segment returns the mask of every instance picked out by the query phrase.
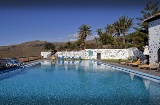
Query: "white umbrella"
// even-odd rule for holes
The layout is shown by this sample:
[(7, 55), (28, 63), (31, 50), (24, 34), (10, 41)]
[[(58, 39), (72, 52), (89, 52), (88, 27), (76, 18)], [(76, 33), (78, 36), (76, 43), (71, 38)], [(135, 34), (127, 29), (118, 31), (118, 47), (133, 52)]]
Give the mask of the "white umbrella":
[(149, 55), (149, 49), (147, 45), (143, 47), (144, 49), (143, 55), (144, 54), (145, 55)]

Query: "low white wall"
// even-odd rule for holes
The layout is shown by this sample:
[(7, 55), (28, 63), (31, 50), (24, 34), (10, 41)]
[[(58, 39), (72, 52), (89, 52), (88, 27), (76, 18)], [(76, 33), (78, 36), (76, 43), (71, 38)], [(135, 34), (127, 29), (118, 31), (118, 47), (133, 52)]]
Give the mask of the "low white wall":
[[(84, 59), (97, 59), (97, 53), (100, 53), (101, 55), (101, 59), (127, 59), (129, 56), (128, 49), (84, 49), (86, 50), (76, 51), (67, 52), (69, 51), (59, 52), (57, 52), (57, 56), (61, 57), (64, 56), (65, 58), (70, 57), (79, 58), (80, 56)], [(91, 55), (89, 54), (91, 51), (92, 53)]]
[(42, 59), (43, 58), (47, 58), (51, 56), (51, 52), (41, 52)]
[[(64, 56), (65, 58), (72, 57), (77, 58), (81, 57), (83, 59), (97, 59), (97, 55), (98, 53), (100, 54), (100, 58), (103, 59), (127, 59), (132, 57), (133, 59), (133, 56), (136, 60), (137, 57), (142, 58), (144, 57), (143, 53), (136, 48), (137, 47), (131, 47), (133, 48), (123, 49), (87, 49), (79, 51), (69, 51), (71, 52), (65, 51), (55, 53), (58, 54), (56, 55), (60, 57)], [(43, 56), (43, 58), (46, 58), (50, 56), (51, 52), (41, 52), (41, 56)]]
[(56, 55), (60, 57), (64, 56), (66, 58), (70, 57), (79, 58), (80, 57), (84, 58), (84, 55), (85, 51), (83, 50), (79, 51), (69, 51), (71, 52), (65, 51), (55, 53), (58, 54)]
[[(84, 59), (97, 59), (97, 53), (100, 53), (101, 57), (100, 55), (101, 59), (127, 59), (129, 56), (128, 49), (87, 49), (86, 48), (85, 53)], [(91, 52), (93, 52), (93, 56), (88, 54), (90, 53), (89, 52), (93, 51)]]

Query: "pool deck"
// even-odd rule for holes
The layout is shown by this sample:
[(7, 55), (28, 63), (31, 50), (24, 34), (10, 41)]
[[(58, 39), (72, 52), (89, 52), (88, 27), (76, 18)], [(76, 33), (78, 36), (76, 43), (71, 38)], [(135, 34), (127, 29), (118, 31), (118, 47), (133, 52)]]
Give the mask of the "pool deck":
[(121, 67), (133, 70), (145, 73), (153, 75), (158, 76), (160, 77), (160, 71), (154, 70), (153, 70), (139, 69), (138, 67), (134, 67), (120, 64), (119, 63), (115, 63), (100, 61), (102, 62), (110, 64)]

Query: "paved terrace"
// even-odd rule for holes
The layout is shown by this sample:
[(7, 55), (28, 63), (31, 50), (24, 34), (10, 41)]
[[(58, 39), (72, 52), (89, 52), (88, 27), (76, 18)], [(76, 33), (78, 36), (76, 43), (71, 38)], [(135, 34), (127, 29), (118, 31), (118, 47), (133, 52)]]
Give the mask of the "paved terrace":
[(152, 75), (159, 76), (160, 78), (160, 71), (154, 70), (153, 70), (139, 69), (138, 67), (134, 67), (120, 64), (119, 63), (115, 63), (100, 61), (102, 62), (115, 65), (116, 66), (117, 66), (129, 69), (141, 72), (147, 73)]

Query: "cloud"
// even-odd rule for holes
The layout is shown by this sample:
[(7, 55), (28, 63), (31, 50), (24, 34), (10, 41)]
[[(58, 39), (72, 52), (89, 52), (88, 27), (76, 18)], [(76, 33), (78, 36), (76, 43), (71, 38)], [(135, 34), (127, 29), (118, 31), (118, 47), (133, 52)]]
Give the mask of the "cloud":
[(71, 34), (66, 37), (73, 38), (78, 38), (78, 33), (74, 33), (76, 34)]
[[(79, 40), (77, 39), (79, 39), (77, 35), (79, 34), (77, 33), (73, 34), (66, 35), (68, 36), (65, 38), (59, 38), (57, 39), (65, 42), (71, 41), (72, 42)], [(94, 40), (96, 36), (98, 38), (100, 36), (96, 35), (90, 35), (92, 36), (88, 36), (86, 40)]]
[(98, 38), (100, 36), (96, 35), (90, 35), (92, 36), (88, 36), (86, 40), (94, 40), (96, 36)]
[(78, 33), (74, 33), (76, 34), (71, 34), (67, 36), (67, 39), (70, 41), (76, 41), (78, 38)]
[(70, 39), (71, 42), (76, 41), (78, 40), (76, 39)]

